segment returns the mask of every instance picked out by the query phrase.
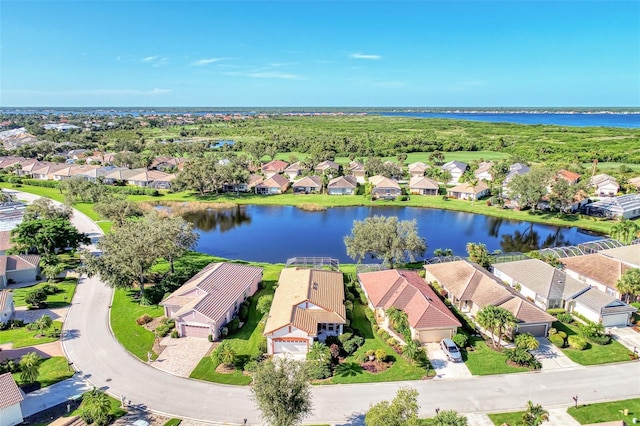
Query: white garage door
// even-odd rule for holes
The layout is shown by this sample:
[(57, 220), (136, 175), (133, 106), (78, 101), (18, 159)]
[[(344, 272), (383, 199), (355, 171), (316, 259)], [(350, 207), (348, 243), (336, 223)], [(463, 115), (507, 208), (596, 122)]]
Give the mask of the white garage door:
[(438, 330), (420, 330), (419, 340), (423, 343), (434, 342), (440, 342), (443, 338), (452, 338), (452, 333), (451, 329), (440, 329)]
[(605, 327), (608, 326), (626, 326), (627, 324), (628, 314), (624, 313), (617, 313), (619, 314), (602, 315), (602, 323)]
[(182, 337), (188, 337), (207, 338), (210, 333), (209, 327), (203, 326), (184, 325)]
[(307, 352), (307, 340), (301, 340), (299, 341), (274, 341), (274, 353), (280, 353), (303, 354)]

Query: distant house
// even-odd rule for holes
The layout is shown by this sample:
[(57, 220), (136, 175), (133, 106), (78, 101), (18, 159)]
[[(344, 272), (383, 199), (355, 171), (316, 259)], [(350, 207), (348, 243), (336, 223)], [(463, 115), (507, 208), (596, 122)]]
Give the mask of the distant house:
[(134, 176), (138, 175), (146, 171), (144, 168), (132, 169), (118, 167), (110, 170), (102, 179), (103, 183), (112, 185), (122, 183), (128, 183), (130, 179)]
[(612, 219), (616, 218), (623, 219), (632, 219), (640, 216), (640, 194), (627, 194), (620, 196), (605, 198), (585, 206), (585, 210), (586, 214), (591, 216), (608, 218)]
[(353, 195), (356, 193), (358, 184), (356, 178), (352, 176), (340, 176), (330, 180), (327, 187), (327, 193), (330, 195)]
[(389, 320), (386, 314), (386, 310), (393, 307), (406, 313), (411, 331), (411, 337), (423, 343), (432, 342), (438, 342), (444, 338), (451, 338), (461, 325), (454, 315), (438, 297), (430, 286), (420, 277), (416, 271), (400, 270), (387, 270), (358, 274), (358, 280), (365, 293), (370, 308), (375, 312), (377, 321), (387, 324)]
[(369, 182), (374, 186), (371, 193), (372, 198), (377, 199), (394, 199), (398, 197), (402, 194), (401, 188), (396, 180), (384, 177), (384, 176), (377, 175), (369, 178)]
[(314, 169), (316, 173), (321, 174), (326, 174), (330, 176), (335, 176), (339, 173), (340, 165), (335, 162), (330, 160), (326, 160), (318, 164)]
[(151, 187), (155, 181), (160, 181), (159, 186), (163, 187), (157, 189), (164, 189), (170, 187), (170, 183), (172, 179), (169, 174), (161, 171), (155, 170), (149, 170), (143, 169), (142, 171), (134, 175), (130, 176), (127, 180), (128, 184), (141, 187)]
[(181, 170), (186, 162), (186, 158), (178, 157), (179, 158), (168, 156), (159, 156), (154, 159), (150, 164), (149, 169), (153, 170), (157, 170), (167, 172), (174, 170)]
[(14, 306), (13, 297), (13, 293), (8, 290), (0, 290), (0, 323), (5, 323), (11, 320), (15, 310)]
[(265, 195), (274, 194), (281, 194), (285, 192), (288, 188), (290, 183), (288, 179), (282, 175), (277, 174), (261, 182), (255, 186), (255, 190), (256, 194), (261, 194)]
[(529, 172), (530, 168), (526, 164), (520, 163), (514, 163), (509, 167), (509, 171), (505, 178), (503, 182), (503, 194), (508, 195), (508, 185), (516, 176), (525, 174)]
[(426, 171), (426, 170), (430, 168), (430, 166), (422, 162), (415, 162), (408, 165), (408, 171), (411, 178), (416, 177), (423, 177)]
[(5, 373), (0, 376), (0, 424), (3, 426), (12, 426), (20, 424), (24, 422), (21, 403), (24, 399), (23, 395), (16, 383), (11, 373)]
[(493, 179), (491, 172), (491, 167), (493, 166), (493, 162), (490, 161), (480, 162), (474, 173), (475, 177), (479, 180), (492, 181)]
[(40, 271), (39, 265), (40, 261), (40, 256), (36, 255), (0, 255), (0, 288), (6, 288), (9, 282), (20, 283), (31, 282), (35, 282)]
[(292, 186), (294, 194), (306, 194), (317, 193), (321, 192), (323, 187), (322, 178), (318, 176), (307, 176), (295, 182), (294, 182)]
[(300, 162), (295, 162), (287, 167), (284, 171), (284, 174), (288, 176), (291, 181), (295, 180), (302, 172), (304, 169)]
[(575, 184), (576, 183), (580, 180), (581, 176), (580, 174), (563, 169), (557, 173), (557, 177), (565, 180), (571, 184)]
[(640, 177), (635, 177), (628, 180), (628, 183), (636, 188), (637, 191), (640, 191)]
[(280, 275), (270, 311), (265, 325), (264, 334), (267, 339), (267, 350), (270, 355), (283, 354), (304, 357), (315, 339), (324, 342), (327, 336), (337, 336), (343, 333), (343, 327), (346, 322), (346, 315), (343, 274), (339, 272), (322, 270), (296, 268), (284, 268)]
[(410, 194), (421, 195), (438, 195), (439, 190), (439, 186), (438, 182), (430, 178), (423, 176), (414, 176), (410, 178), (409, 186)]
[(461, 162), (457, 161), (450, 161), (441, 166), (441, 170), (449, 172), (452, 178), (446, 183), (451, 184), (457, 184), (460, 178), (464, 173), (468, 167), (466, 163)]
[(349, 175), (354, 176), (359, 184), (364, 184), (366, 181), (366, 173), (365, 169), (364, 164), (356, 161), (351, 161), (347, 169)]
[(447, 190), (448, 196), (460, 199), (469, 200), (477, 200), (488, 195), (489, 193), (489, 187), (483, 181), (479, 181), (474, 187), (469, 183), (463, 183), (456, 186)]
[(231, 263), (211, 263), (189, 280), (159, 304), (164, 307), (165, 316), (175, 319), (178, 332), (181, 337), (192, 337), (207, 338), (210, 334), (214, 340), (219, 338), (220, 329), (233, 319), (242, 303), (256, 292), (262, 279), (262, 268)]
[(602, 197), (614, 197), (617, 193), (619, 191), (620, 187), (616, 179), (606, 174), (599, 174), (594, 176), (590, 179), (589, 183), (591, 187), (595, 188), (597, 196)]
[(480, 310), (486, 306), (490, 305), (504, 308), (512, 313), (518, 322), (514, 330), (521, 333), (530, 333), (535, 336), (546, 336), (555, 318), (550, 315), (510, 287), (502, 284), (500, 279), (477, 264), (471, 263), (463, 260), (444, 263), (425, 265), (425, 281), (430, 282), (437, 282), (446, 291), (448, 300), (461, 311), (475, 317)]
[(269, 162), (262, 165), (261, 169), (263, 173), (267, 179), (273, 177), (273, 176), (284, 172), (288, 165), (288, 163), (284, 161), (280, 160), (274, 160)]
[(158, 178), (151, 182), (148, 186), (148, 187), (158, 189), (169, 190), (171, 189), (173, 180), (177, 177), (176, 174), (168, 174), (167, 176)]
[(595, 287), (601, 291), (614, 297), (620, 298), (621, 294), (616, 287), (617, 283), (623, 274), (628, 270), (633, 268), (627, 264), (616, 259), (598, 253), (592, 254), (562, 258), (561, 261), (568, 275), (588, 285)]

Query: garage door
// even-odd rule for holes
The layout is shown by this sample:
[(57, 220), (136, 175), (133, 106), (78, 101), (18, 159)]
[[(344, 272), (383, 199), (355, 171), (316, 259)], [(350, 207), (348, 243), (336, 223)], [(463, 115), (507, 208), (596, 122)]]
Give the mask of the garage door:
[(307, 340), (301, 340), (299, 341), (274, 341), (274, 353), (280, 353), (303, 354), (307, 352)]
[(538, 324), (540, 325), (519, 325), (518, 328), (518, 332), (521, 333), (528, 333), (534, 335), (532, 336), (541, 337), (546, 337), (546, 333), (547, 329), (546, 325), (542, 324)]
[(183, 330), (182, 337), (188, 337), (207, 338), (210, 333), (209, 327), (203, 326), (184, 325)]
[(420, 330), (419, 340), (423, 343), (432, 342), (440, 342), (443, 338), (452, 338), (452, 333), (450, 329), (440, 329), (438, 330)]
[(628, 314), (624, 313), (617, 313), (619, 314), (602, 315), (602, 323), (605, 327), (610, 326), (627, 326)]

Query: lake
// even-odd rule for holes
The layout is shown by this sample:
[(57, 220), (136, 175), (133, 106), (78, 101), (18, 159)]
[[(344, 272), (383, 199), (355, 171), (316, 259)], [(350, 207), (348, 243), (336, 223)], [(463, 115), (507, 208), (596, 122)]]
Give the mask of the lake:
[(573, 245), (602, 238), (596, 235), (585, 233), (576, 228), (566, 228), (508, 220), (486, 216), (460, 212), (422, 208), (400, 207), (338, 207), (319, 212), (309, 212), (290, 206), (264, 206), (248, 205), (222, 210), (213, 210), (187, 213), (184, 218), (194, 224), (201, 238), (195, 250), (226, 258), (275, 263), (285, 262), (287, 258), (299, 256), (323, 256), (336, 258), (345, 263), (354, 263), (346, 254), (343, 238), (351, 233), (353, 222), (374, 215), (397, 216), (402, 220), (417, 220), (419, 234), (426, 239), (428, 247), (426, 257), (430, 257), (436, 248), (451, 248), (456, 255), (466, 256), (466, 242), (484, 243), (490, 251), (499, 249), (505, 252), (525, 252), (546, 247)]

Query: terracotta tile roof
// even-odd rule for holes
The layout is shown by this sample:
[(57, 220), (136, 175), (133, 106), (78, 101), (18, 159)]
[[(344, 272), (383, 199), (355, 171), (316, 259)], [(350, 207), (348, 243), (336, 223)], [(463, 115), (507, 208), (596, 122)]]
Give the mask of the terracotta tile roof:
[[(277, 288), (265, 327), (264, 333), (268, 334), (288, 325), (293, 325), (305, 331), (311, 335), (315, 335), (317, 331), (317, 325), (320, 319), (331, 318), (333, 323), (346, 323), (346, 312), (344, 304), (344, 293), (343, 274), (339, 272), (298, 268), (285, 268), (281, 272)], [(317, 313), (311, 314), (316, 308), (301, 308), (300, 304), (308, 302), (333, 315)], [(300, 314), (299, 311), (309, 311)]]
[(599, 254), (616, 259), (629, 265), (635, 267), (640, 267), (640, 244), (633, 244), (635, 245), (626, 246), (599, 251)]
[(429, 170), (430, 166), (422, 162), (417, 161), (419, 162), (415, 162), (408, 165), (408, 171), (411, 173), (424, 173), (428, 168)]
[(269, 162), (262, 165), (261, 169), (266, 172), (267, 171), (274, 171), (279, 173), (280, 172), (284, 171), (288, 165), (288, 163), (284, 161), (280, 160), (274, 160)]
[(582, 276), (586, 277), (611, 288), (615, 289), (617, 282), (625, 271), (632, 268), (628, 265), (610, 257), (597, 253), (593, 254), (564, 258), (560, 260), (566, 268)]
[(277, 174), (269, 178), (256, 185), (262, 187), (271, 187), (284, 188), (288, 187), (290, 181), (285, 177), (281, 175)]
[(439, 282), (445, 289), (459, 300), (463, 301), (470, 300), (481, 309), (487, 305), (500, 306), (512, 312), (520, 322), (549, 322), (555, 319), (533, 304), (529, 302), (519, 293), (507, 286), (503, 285), (497, 277), (476, 264), (462, 260), (458, 261), (429, 265), (425, 265), (425, 270)]
[(321, 188), (322, 186), (322, 178), (318, 176), (307, 176), (295, 182), (291, 185), (295, 188), (300, 187), (316, 187)]
[(358, 274), (359, 280), (374, 307), (387, 309), (393, 307), (404, 311), (407, 315), (409, 323), (414, 329), (419, 329), (441, 327), (457, 327), (462, 326), (459, 322), (426, 282), (415, 271), (395, 270), (381, 271)]
[[(159, 304), (165, 306), (181, 306), (176, 314), (181, 315), (192, 310), (196, 311), (215, 322), (219, 321), (229, 309), (233, 303), (239, 299), (250, 287), (252, 283), (257, 277), (262, 275), (262, 268), (232, 263), (212, 263), (207, 266)], [(197, 288), (199, 290), (192, 295), (186, 295)]]
[(0, 311), (2, 311), (6, 308), (8, 303), (11, 298), (9, 297), (12, 291), (8, 290), (0, 290)]
[(254, 187), (264, 181), (264, 177), (260, 175), (256, 174), (251, 174), (249, 178), (248, 188), (250, 188)]
[(294, 171), (300, 171), (304, 169), (304, 168), (299, 161), (297, 162), (295, 162), (288, 166), (285, 170), (285, 172)]
[(330, 169), (334, 170), (338, 170), (340, 166), (335, 162), (330, 160), (326, 160), (318, 164), (315, 168), (315, 170), (320, 171), (328, 170)]
[(0, 231), (0, 251), (5, 251), (12, 247), (13, 245), (10, 241), (11, 230), (8, 231)]
[(558, 177), (562, 178), (570, 182), (576, 182), (580, 179), (581, 175), (577, 173), (573, 172), (563, 169), (558, 172)]
[(635, 186), (635, 187), (640, 189), (640, 177), (636, 177), (628, 180), (629, 183)]
[(478, 194), (489, 189), (488, 185), (482, 181), (479, 181), (475, 187), (470, 184), (471, 183), (466, 182), (458, 185), (448, 190), (448, 192), (454, 192), (472, 194)]
[(364, 172), (365, 170), (364, 164), (359, 162), (353, 161), (352, 160), (349, 164), (348, 169), (349, 171), (353, 172), (355, 171)]
[(389, 178), (383, 177), (384, 178), (378, 180), (378, 182), (374, 184), (376, 189), (387, 188), (401, 189), (397, 181)]
[(170, 175), (161, 171), (153, 170), (147, 170), (145, 169), (138, 173), (129, 177), (128, 180), (131, 181), (152, 182), (156, 180), (162, 180), (167, 178)]
[(328, 184), (328, 188), (357, 188), (357, 183), (356, 179), (352, 176), (340, 176), (330, 180)]
[(13, 378), (10, 372), (4, 374), (0, 375), (0, 410), (11, 406), (19, 403), (25, 399)]
[(427, 177), (421, 176), (410, 177), (409, 187), (412, 189), (435, 189), (435, 190), (439, 189), (439, 184), (434, 180)]

